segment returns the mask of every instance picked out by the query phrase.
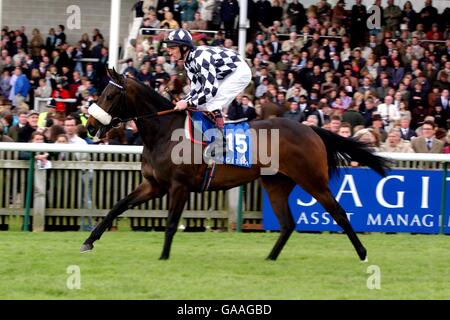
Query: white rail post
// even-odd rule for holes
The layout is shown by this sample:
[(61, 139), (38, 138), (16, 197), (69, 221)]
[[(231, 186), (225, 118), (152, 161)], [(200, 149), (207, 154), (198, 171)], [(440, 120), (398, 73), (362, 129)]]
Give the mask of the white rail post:
[(109, 68), (117, 68), (118, 58), (119, 41), (120, 27), (120, 16), (121, 0), (111, 0), (111, 6), (110, 27), (109, 50), (109, 59), (108, 64)]
[(236, 187), (231, 189), (227, 191), (228, 212), (228, 231), (233, 231), (233, 227), (237, 229), (237, 220), (239, 208), (238, 209), (239, 203), (239, 191), (240, 193), (239, 187)]
[(239, 44), (238, 46), (240, 55), (245, 58), (246, 37), (247, 35), (247, 24), (248, 0), (240, 0), (239, 3), (240, 3), (239, 24), (239, 38), (238, 42)]
[(44, 231), (45, 223), (46, 194), (47, 186), (46, 182), (47, 178), (47, 169), (39, 169), (38, 161), (35, 162), (34, 177), (34, 186), (33, 209), (33, 232), (40, 232)]

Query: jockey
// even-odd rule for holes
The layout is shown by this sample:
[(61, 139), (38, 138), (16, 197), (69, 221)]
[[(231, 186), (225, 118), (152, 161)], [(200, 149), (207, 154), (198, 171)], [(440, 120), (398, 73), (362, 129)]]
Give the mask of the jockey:
[[(242, 56), (234, 51), (225, 48), (204, 46), (195, 47), (192, 41), (192, 35), (186, 30), (182, 29), (178, 29), (170, 32), (166, 41), (168, 54), (177, 60), (183, 60), (187, 75), (191, 82), (190, 93), (183, 99), (176, 103), (175, 109), (182, 110), (186, 109), (189, 105), (197, 108), (201, 110), (209, 111), (213, 113), (216, 125), (223, 135), (224, 123), (222, 113), (222, 109), (228, 106), (236, 97), (240, 93), (245, 89), (251, 80), (252, 75), (249, 67)], [(214, 139), (218, 141), (222, 139)]]

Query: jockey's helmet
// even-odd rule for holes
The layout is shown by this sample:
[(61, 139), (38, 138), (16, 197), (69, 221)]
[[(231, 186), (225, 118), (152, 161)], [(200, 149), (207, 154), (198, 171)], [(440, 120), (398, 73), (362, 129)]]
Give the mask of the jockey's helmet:
[(166, 43), (168, 47), (177, 47), (186, 46), (190, 48), (194, 48), (194, 44), (193, 43), (191, 34), (187, 30), (183, 29), (177, 29), (170, 32), (165, 43)]

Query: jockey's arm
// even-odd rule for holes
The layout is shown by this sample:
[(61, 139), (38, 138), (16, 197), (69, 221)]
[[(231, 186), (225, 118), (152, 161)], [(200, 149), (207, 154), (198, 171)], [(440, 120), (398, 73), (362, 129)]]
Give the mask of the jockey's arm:
[(188, 101), (184, 100), (180, 100), (176, 102), (176, 105), (174, 109), (179, 110), (184, 110), (189, 107), (189, 105)]
[(215, 96), (217, 92), (219, 84), (217, 78), (216, 70), (214, 65), (212, 56), (210, 52), (204, 51), (196, 60), (196, 73), (198, 76), (191, 79), (191, 92), (183, 99), (178, 102), (175, 108), (180, 110), (184, 110), (190, 105), (197, 108), (207, 104), (207, 102)]

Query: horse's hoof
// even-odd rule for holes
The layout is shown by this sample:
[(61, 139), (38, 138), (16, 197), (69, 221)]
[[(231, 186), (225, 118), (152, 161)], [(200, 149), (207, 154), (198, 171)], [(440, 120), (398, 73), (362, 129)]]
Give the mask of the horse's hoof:
[(369, 262), (368, 257), (367, 255), (365, 259), (360, 261), (362, 263), (368, 263)]
[(92, 244), (83, 244), (80, 249), (80, 253), (84, 253), (92, 251), (94, 247)]

